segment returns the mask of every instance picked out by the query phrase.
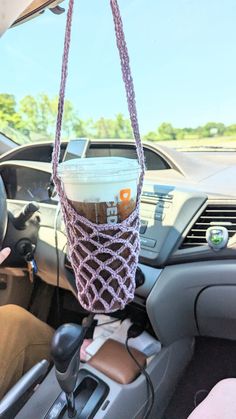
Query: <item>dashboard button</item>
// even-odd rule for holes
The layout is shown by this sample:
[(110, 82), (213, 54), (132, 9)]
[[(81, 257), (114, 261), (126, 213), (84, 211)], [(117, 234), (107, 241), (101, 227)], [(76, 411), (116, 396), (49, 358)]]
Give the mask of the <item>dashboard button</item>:
[(160, 201), (159, 201), (156, 206), (156, 212), (160, 212), (165, 209), (167, 209), (171, 207), (171, 203), (170, 202)]
[(164, 219), (165, 215), (165, 214), (157, 212), (156, 212), (154, 216), (155, 220), (158, 221), (162, 221)]
[(147, 229), (147, 225), (148, 225), (147, 221), (143, 220), (141, 220), (141, 223), (139, 233), (141, 234), (145, 234), (145, 233)]
[(145, 246), (147, 247), (154, 248), (156, 244), (156, 240), (148, 238), (142, 237), (140, 239), (141, 246)]
[(165, 202), (161, 201), (160, 201), (157, 203), (156, 210), (161, 210), (165, 208)]

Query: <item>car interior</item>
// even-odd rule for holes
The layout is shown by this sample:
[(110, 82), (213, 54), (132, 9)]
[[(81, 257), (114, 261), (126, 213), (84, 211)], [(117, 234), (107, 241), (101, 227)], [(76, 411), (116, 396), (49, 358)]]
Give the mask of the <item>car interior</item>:
[[(135, 370), (130, 367), (130, 359), (135, 357), (118, 339), (110, 348), (108, 340), (106, 351), (93, 361), (82, 358), (77, 372), (74, 393), (77, 409), (76, 418), (139, 419), (143, 418), (168, 419), (186, 419), (219, 380), (236, 376), (236, 274), (236, 198), (233, 181), (236, 171), (236, 166), (222, 161), (208, 161), (200, 156), (191, 156), (161, 145), (143, 143), (146, 171), (140, 206), (140, 250), (138, 267), (135, 276), (135, 298), (123, 310), (93, 318), (78, 302), (75, 278), (68, 251), (66, 229), (58, 199), (53, 183), (51, 162), (54, 143), (49, 141), (43, 141), (12, 148), (0, 155), (0, 242), (2, 247), (11, 247), (11, 254), (0, 267), (0, 305), (13, 304), (21, 306), (56, 330), (71, 322), (71, 333), (76, 335), (76, 346), (80, 347), (84, 339), (99, 339), (99, 326), (107, 323), (110, 337), (120, 328), (120, 333), (127, 334), (128, 325), (135, 324), (132, 339), (147, 333), (146, 356), (136, 353)], [(23, 419), (31, 418), (46, 419), (71, 417), (69, 403), (60, 384), (62, 377), (58, 371), (57, 361), (48, 365), (44, 364), (29, 371), (0, 401), (0, 417)], [(121, 157), (136, 158), (135, 143), (131, 140), (114, 140), (73, 139), (61, 143), (60, 163), (67, 159), (72, 147), (76, 156), (85, 159), (96, 157)], [(43, 10), (50, 4), (53, 13), (61, 13), (60, 2), (43, 2)], [(225, 233), (224, 240), (217, 243), (216, 236)], [(33, 14), (28, 10), (25, 17), (18, 18), (23, 21)], [(34, 11), (36, 15), (41, 11), (38, 4)], [(15, 19), (15, 24), (22, 23)]]

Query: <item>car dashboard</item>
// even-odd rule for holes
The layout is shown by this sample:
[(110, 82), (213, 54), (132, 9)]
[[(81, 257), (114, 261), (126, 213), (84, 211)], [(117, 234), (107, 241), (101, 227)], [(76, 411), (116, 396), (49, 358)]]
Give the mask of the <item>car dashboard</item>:
[[(134, 303), (146, 310), (157, 335), (162, 342), (168, 344), (185, 336), (208, 333), (214, 336), (225, 337), (224, 330), (213, 323), (210, 331), (205, 329), (210, 317), (216, 317), (214, 299), (211, 293), (212, 288), (216, 294), (218, 287), (233, 286), (227, 290), (231, 296), (236, 292), (236, 261), (236, 197), (213, 192), (201, 191), (200, 187), (189, 182), (179, 182), (180, 171), (173, 167), (168, 167), (168, 160), (165, 169), (156, 170), (155, 178), (146, 176), (141, 199), (140, 215), (141, 219), (140, 236), (141, 246), (139, 262), (139, 268), (136, 273), (136, 290)], [(56, 197), (49, 198), (48, 191), (51, 187), (51, 165), (48, 160), (39, 156), (38, 161), (24, 160), (21, 152), (20, 159), (3, 159), (0, 163), (0, 172), (5, 185), (8, 201), (8, 210), (15, 215), (28, 201), (35, 201), (39, 203), (40, 223), (36, 253), (36, 258), (41, 279), (52, 285), (56, 286), (57, 261), (55, 247), (55, 236), (59, 252), (60, 274), (60, 287), (71, 290), (76, 296), (76, 285), (67, 250), (66, 232)], [(225, 225), (229, 232), (229, 241), (227, 247), (218, 252), (213, 251), (207, 244), (205, 237), (207, 228), (213, 225)], [(166, 176), (167, 182), (163, 181), (167, 171), (176, 173), (176, 182), (174, 177)], [(231, 336), (234, 332), (230, 325), (227, 332)], [(41, 148), (45, 154), (45, 148)]]

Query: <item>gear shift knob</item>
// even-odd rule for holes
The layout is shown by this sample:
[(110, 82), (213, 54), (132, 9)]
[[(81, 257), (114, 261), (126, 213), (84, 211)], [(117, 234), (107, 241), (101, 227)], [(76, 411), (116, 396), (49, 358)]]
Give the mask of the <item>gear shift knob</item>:
[(51, 354), (55, 364), (57, 380), (61, 388), (66, 394), (68, 406), (68, 413), (69, 417), (73, 417), (75, 413), (73, 392), (75, 388), (79, 370), (80, 358), (80, 349), (84, 339), (85, 331), (84, 327), (71, 323), (69, 324), (64, 324), (57, 329), (53, 337), (52, 341)]
[(78, 347), (79, 350), (83, 342), (84, 334), (84, 328), (78, 324), (68, 323), (70, 324), (65, 324), (59, 327), (56, 331), (53, 337), (52, 342), (52, 347), (51, 352), (55, 365), (57, 371), (61, 373), (65, 373), (66, 372), (71, 361), (76, 352), (78, 352)]

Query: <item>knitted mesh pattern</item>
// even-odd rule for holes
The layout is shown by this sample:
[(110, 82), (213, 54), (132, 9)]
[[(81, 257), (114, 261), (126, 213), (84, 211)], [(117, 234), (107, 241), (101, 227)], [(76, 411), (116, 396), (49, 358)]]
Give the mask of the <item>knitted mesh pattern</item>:
[(128, 218), (118, 224), (95, 224), (77, 213), (64, 193), (63, 185), (57, 173), (60, 151), (60, 140), (68, 62), (73, 6), (74, 0), (70, 0), (67, 19), (62, 66), (62, 70), (55, 144), (53, 154), (53, 178), (59, 197), (67, 234), (70, 261), (74, 271), (78, 293), (78, 299), (83, 308), (93, 313), (107, 313), (123, 309), (134, 298), (135, 282), (135, 274), (137, 266), (140, 247), (139, 232), (140, 223), (139, 216), (140, 199), (144, 175), (144, 159), (139, 130), (135, 100), (134, 89), (129, 63), (129, 58), (124, 36), (122, 23), (117, 2), (116, 0), (110, 0), (114, 21), (118, 48), (121, 62), (123, 79), (125, 84), (128, 105), (137, 151), (137, 155), (141, 171), (137, 192), (136, 208)]
[(76, 212), (66, 198), (62, 194), (61, 198), (63, 215), (66, 222), (66, 226), (69, 248), (69, 255), (72, 267), (74, 271), (78, 290), (78, 299), (80, 303), (86, 310), (98, 313), (106, 313), (122, 309), (134, 298), (135, 283), (134, 279), (138, 261), (139, 249), (139, 218), (137, 209), (132, 213), (129, 218), (118, 224), (114, 225), (103, 224), (97, 225), (76, 213)]

